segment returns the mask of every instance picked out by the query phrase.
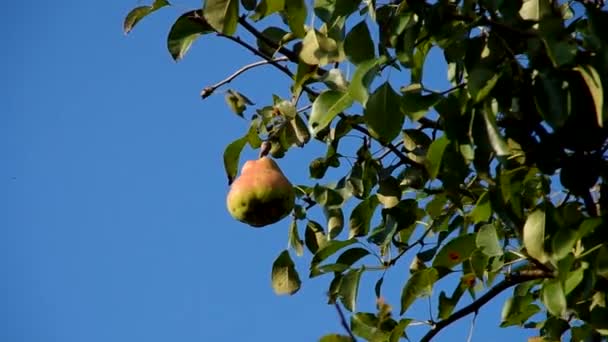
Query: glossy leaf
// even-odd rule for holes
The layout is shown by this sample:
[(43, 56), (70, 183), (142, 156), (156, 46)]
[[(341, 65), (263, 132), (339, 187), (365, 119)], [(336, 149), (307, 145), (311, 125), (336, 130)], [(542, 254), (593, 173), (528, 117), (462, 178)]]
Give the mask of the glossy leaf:
[(272, 286), (275, 293), (279, 295), (292, 295), (300, 289), (301, 283), (299, 276), (295, 268), (295, 266), (287, 250), (284, 250), (273, 263), (271, 276)]
[(347, 246), (351, 245), (357, 241), (354, 239), (342, 241), (334, 240), (328, 242), (319, 250), (315, 254), (311, 262), (311, 265), (315, 265), (318, 264), (341, 249)]
[(130, 32), (140, 20), (159, 9), (166, 6), (170, 5), (169, 1), (163, 0), (155, 0), (152, 5), (148, 6), (139, 6), (130, 11), (126, 17), (123, 23), (123, 30), (125, 34), (131, 33)]
[(498, 80), (499, 75), (494, 71), (489, 69), (481, 66), (475, 68), (471, 71), (468, 79), (467, 88), (474, 102), (478, 103), (485, 99), (496, 84)]
[(305, 28), (305, 24), (308, 13), (305, 1), (303, 0), (287, 0), (285, 4), (284, 15), (292, 33), (297, 37), (300, 38), (304, 37), (306, 33)]
[(401, 131), (404, 121), (404, 116), (400, 109), (400, 101), (399, 97), (388, 82), (385, 82), (372, 93), (366, 103), (363, 117), (370, 133), (374, 138), (383, 143), (388, 143), (398, 136)]
[(233, 35), (236, 30), (239, 13), (239, 0), (206, 0), (203, 10), (204, 17), (209, 24), (217, 31), (227, 35)]
[(476, 236), (476, 246), (486, 255), (490, 257), (503, 255), (503, 250), (500, 244), (500, 241), (497, 234), (496, 227), (492, 224), (486, 224), (480, 228)]
[(363, 20), (354, 26), (347, 35), (344, 42), (344, 49), (347, 57), (352, 63), (356, 65), (368, 60), (374, 59), (375, 55), (375, 51), (374, 44), (365, 20)]
[(300, 239), (298, 231), (297, 223), (296, 219), (293, 219), (290, 224), (288, 238), (288, 246), (289, 248), (293, 248), (295, 251), (297, 256), (302, 256), (303, 254), (303, 241)]
[(337, 115), (351, 106), (353, 102), (353, 100), (348, 93), (330, 90), (322, 93), (317, 97), (313, 103), (309, 120), (309, 129), (315, 134), (327, 127)]
[(444, 245), (439, 251), (433, 261), (433, 267), (445, 267), (450, 269), (468, 259), (475, 249), (476, 247), (476, 234), (466, 234), (454, 238)]
[(603, 127), (604, 119), (605, 121), (603, 107), (604, 109), (604, 93), (600, 76), (596, 69), (590, 65), (586, 65), (582, 66), (574, 67), (574, 70), (578, 71), (584, 80), (587, 86), (589, 92), (593, 101), (597, 122), (600, 127)]
[(361, 276), (363, 272), (363, 269), (352, 269), (344, 276), (341, 282), (339, 293), (339, 297), (342, 303), (346, 309), (352, 312), (356, 310), (356, 303), (359, 287)]
[(381, 57), (360, 63), (357, 67), (350, 83), (348, 91), (352, 98), (361, 104), (365, 105), (369, 97), (369, 86), (378, 71), (380, 65), (386, 61), (386, 56), (381, 56)]
[(547, 261), (547, 256), (544, 249), (545, 231), (545, 213), (542, 209), (537, 209), (531, 213), (530, 213), (523, 228), (523, 243), (529, 255), (541, 262)]
[(425, 166), (431, 179), (436, 178), (439, 172), (444, 152), (449, 143), (447, 136), (443, 135), (437, 139), (432, 142), (428, 149), (427, 156), (425, 162)]
[(490, 144), (498, 157), (505, 157), (511, 154), (509, 148), (497, 126), (495, 117), (489, 109), (483, 110), (483, 115), (487, 133)]
[(552, 315), (559, 317), (565, 312), (567, 306), (566, 299), (561, 283), (559, 279), (551, 279), (544, 282), (542, 294), (542, 299), (548, 310)]
[(438, 271), (434, 268), (427, 268), (414, 273), (410, 277), (402, 290), (400, 315), (403, 315), (416, 299), (432, 295), (432, 290), (433, 284), (438, 280)]
[(254, 20), (259, 20), (267, 16), (280, 11), (284, 10), (286, 0), (261, 0), (255, 9), (255, 13), (250, 17)]
[(571, 112), (571, 95), (565, 80), (553, 74), (539, 74), (534, 80), (535, 103), (540, 112), (543, 117), (554, 129), (562, 127), (565, 123)]
[(315, 221), (309, 220), (306, 227), (305, 234), (305, 244), (309, 251), (314, 254), (324, 247), (327, 242), (327, 238), (326, 237), (322, 227)]
[(223, 158), (225, 171), (227, 175), (229, 185), (235, 179), (238, 171), (239, 160), (242, 150), (248, 141), (248, 137), (245, 136), (234, 141), (227, 146), (224, 151)]
[(343, 47), (334, 39), (314, 29), (310, 29), (307, 33), (302, 42), (302, 49), (300, 52), (300, 59), (305, 63), (311, 65), (318, 65), (323, 66), (332, 63), (342, 61), (345, 57)]
[(201, 35), (210, 33), (214, 31), (212, 27), (208, 24), (202, 16), (200, 10), (187, 12), (179, 17), (172, 26), (169, 32), (167, 40), (167, 46), (170, 53), (174, 60), (178, 61), (183, 58), (183, 57), (189, 49), (194, 41)]
[(349, 222), (349, 238), (364, 236), (368, 233), (370, 225), (370, 221), (375, 210), (379, 202), (376, 196), (371, 196), (366, 199), (358, 204), (353, 210), (350, 217)]

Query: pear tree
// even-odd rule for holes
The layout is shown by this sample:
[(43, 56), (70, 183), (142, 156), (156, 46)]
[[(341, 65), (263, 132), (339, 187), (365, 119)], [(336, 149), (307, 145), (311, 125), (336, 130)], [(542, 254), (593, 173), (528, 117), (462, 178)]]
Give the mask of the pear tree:
[[(167, 49), (176, 62), (201, 44), (213, 47), (214, 39), (192, 44), (203, 35), (232, 43), (258, 60), (234, 70), (226, 64), (226, 78), (201, 90), (203, 100), (223, 90), (228, 108), (249, 121), (247, 129), (224, 149), (225, 172), (232, 184), (226, 203), (231, 216), (249, 226), (283, 227), (290, 245), (272, 262), (272, 287), (277, 294), (297, 294), (304, 274), (327, 287), (327, 301), (336, 307), (344, 330), (320, 337), (320, 341), (403, 341), (414, 326), (425, 329), (419, 340), (430, 341), (464, 317), (474, 317), (501, 294), (508, 294), (497, 329), (514, 326), (535, 330), (535, 341), (607, 341), (608, 328), (608, 13), (602, 0), (208, 0), (188, 11), (165, 0), (153, 0), (130, 11), (123, 22), (127, 34), (144, 18), (161, 9), (179, 11), (167, 35)], [(289, 83), (286, 99), (272, 94), (253, 102), (240, 90), (226, 88), (231, 81), (259, 67), (277, 69)], [(322, 146), (325, 153), (299, 166), (309, 170), (309, 184), (292, 184), (279, 167), (280, 159), (299, 148), (309, 148)], [(397, 297), (384, 296), (388, 274), (410, 270)], [(246, 162), (238, 175), (241, 151), (247, 146), (260, 150), (260, 160)], [(432, 63), (448, 85), (440, 90), (431, 85), (427, 68)], [(424, 315), (411, 309), (419, 302), (434, 304)], [(374, 291), (358, 291), (363, 279), (375, 281)], [(361, 310), (358, 302), (376, 299), (375, 310)], [(309, 269), (297, 268), (305, 259)]]

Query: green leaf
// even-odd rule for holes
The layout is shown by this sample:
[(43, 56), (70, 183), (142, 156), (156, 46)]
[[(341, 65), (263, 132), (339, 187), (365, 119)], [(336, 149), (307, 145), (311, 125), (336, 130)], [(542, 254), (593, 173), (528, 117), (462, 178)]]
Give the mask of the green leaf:
[(213, 32), (213, 28), (208, 24), (202, 16), (200, 10), (185, 13), (178, 18), (172, 26), (168, 34), (167, 43), (168, 50), (175, 61), (179, 61), (189, 49), (194, 41), (201, 35)]
[(257, 21), (267, 16), (272, 14), (283, 10), (285, 6), (285, 0), (261, 0), (258, 4), (253, 15), (251, 15), (251, 19)]
[(562, 259), (568, 255), (572, 251), (574, 246), (576, 242), (579, 238), (578, 232), (574, 230), (567, 227), (562, 227), (554, 235), (551, 240), (551, 244), (552, 256), (556, 261)]
[(356, 25), (355, 25), (347, 35), (344, 42), (344, 50), (349, 61), (356, 65), (368, 60), (375, 59), (375, 50), (373, 41), (369, 30), (365, 20), (363, 20)]
[(151, 6), (140, 6), (135, 8), (129, 12), (125, 19), (123, 23), (123, 30), (125, 34), (131, 33), (130, 32), (140, 20), (159, 9), (166, 6), (170, 5), (169, 1), (163, 0), (155, 0)]
[(302, 48), (299, 55), (301, 60), (305, 63), (311, 65), (318, 65), (323, 66), (328, 64), (342, 61), (345, 57), (342, 45), (332, 38), (314, 29), (310, 29), (305, 36), (302, 42)]
[(238, 171), (238, 167), (240, 155), (245, 145), (248, 141), (248, 137), (244, 136), (234, 141), (227, 146), (224, 151), (223, 158), (225, 171), (227, 175), (229, 184), (235, 179)]
[(338, 236), (343, 229), (344, 225), (344, 216), (343, 212), (341, 208), (329, 208), (331, 209), (324, 208), (324, 212), (327, 219), (327, 223), (328, 235), (331, 240)]
[(370, 226), (370, 222), (375, 209), (379, 203), (377, 196), (373, 195), (360, 202), (353, 210), (350, 217), (349, 222), (349, 239), (354, 237), (358, 237), (367, 235)]
[(209, 24), (217, 31), (227, 35), (233, 35), (236, 31), (239, 14), (239, 0), (206, 0), (203, 10), (204, 17)]
[(490, 257), (482, 252), (480, 249), (476, 249), (470, 256), (470, 262), (473, 272), (478, 279), (484, 279), (484, 275), (486, 271)]
[(473, 68), (468, 77), (467, 88), (474, 102), (474, 103), (478, 103), (485, 99), (496, 84), (498, 80), (499, 76), (496, 72), (487, 68), (482, 66), (477, 67)]
[(533, 87), (535, 104), (543, 118), (554, 129), (562, 127), (571, 113), (571, 94), (568, 88), (567, 82), (560, 77), (550, 73), (540, 73), (534, 79), (534, 83)]
[(352, 342), (352, 340), (350, 336), (341, 335), (337, 334), (330, 334), (322, 337), (319, 341), (320, 342)]
[(476, 245), (482, 252), (484, 254), (490, 257), (503, 255), (503, 251), (496, 231), (496, 227), (492, 224), (487, 224), (482, 226), (476, 235)]
[(343, 241), (333, 240), (326, 243), (323, 248), (319, 249), (315, 254), (311, 262), (311, 266), (319, 264), (321, 262), (341, 249), (352, 244), (357, 242), (356, 238)]
[(438, 280), (438, 271), (434, 268), (426, 268), (412, 274), (403, 288), (401, 296), (401, 304), (400, 315), (403, 315), (416, 299), (432, 295), (432, 290), (433, 284)]
[(348, 269), (356, 262), (370, 253), (366, 249), (355, 247), (357, 248), (352, 248), (345, 251), (337, 258), (335, 263), (328, 264), (322, 265), (314, 265), (311, 261), (311, 267), (310, 278), (314, 277), (330, 272), (334, 273), (337, 272), (342, 272)]
[(351, 317), (350, 325), (353, 333), (358, 336), (368, 341), (385, 341), (388, 337), (389, 331), (384, 331), (379, 328), (380, 323), (378, 317), (374, 314), (370, 313), (358, 312)]
[(391, 208), (397, 205), (401, 198), (402, 192), (400, 188), (400, 182), (396, 179), (391, 176), (384, 179), (379, 182), (379, 187), (377, 193), (378, 199), (380, 203), (382, 203), (385, 208)]
[(544, 249), (545, 231), (545, 212), (541, 209), (537, 209), (530, 213), (524, 225), (523, 232), (523, 244), (530, 256), (543, 263), (547, 261), (548, 259)]
[(426, 158), (425, 162), (425, 166), (428, 172), (431, 179), (435, 179), (439, 172), (443, 155), (445, 150), (449, 143), (449, 141), (446, 135), (442, 135), (442, 136), (433, 141), (429, 147)]
[(467, 234), (458, 236), (448, 242), (440, 249), (433, 261), (433, 267), (445, 267), (450, 269), (468, 259), (476, 248), (476, 234)]
[(286, 295), (284, 294), (292, 295), (300, 289), (301, 282), (298, 274), (295, 268), (295, 266), (287, 250), (284, 250), (273, 263), (271, 278), (273, 290), (278, 295)]
[(560, 317), (565, 311), (567, 307), (567, 304), (564, 292), (561, 283), (559, 279), (549, 279), (544, 282), (542, 293), (542, 299), (549, 312), (556, 317)]
[(309, 120), (309, 127), (313, 134), (316, 134), (330, 124), (334, 117), (351, 106), (353, 102), (353, 100), (348, 93), (331, 90), (329, 90), (320, 94), (313, 103)]
[(314, 0), (314, 12), (320, 19), (326, 23), (330, 23), (338, 18), (342, 18), (347, 16), (356, 11), (361, 0)]
[(507, 156), (511, 154), (509, 148), (507, 144), (503, 138), (497, 126), (495, 117), (492, 113), (488, 107), (483, 111), (483, 115), (488, 136), (490, 144), (498, 157), (503, 157)]
[(339, 297), (342, 303), (346, 309), (352, 312), (356, 310), (356, 302), (360, 280), (361, 276), (363, 272), (363, 269), (352, 269), (344, 276), (341, 282), (339, 293)]
[(547, 0), (524, 0), (519, 10), (519, 14), (523, 20), (527, 20), (534, 21), (538, 21), (546, 15), (549, 14), (552, 9), (552, 4)]
[[(258, 37), (256, 41), (258, 48), (262, 53), (268, 57), (273, 57), (277, 50), (286, 42), (282, 40), (288, 35), (288, 32), (278, 27), (271, 26), (264, 29), (261, 34), (265, 39)], [(273, 46), (267, 42), (267, 40), (274, 43), (277, 46)]]
[(391, 333), (389, 340), (389, 342), (398, 342), (403, 338), (404, 338), (409, 341), (410, 340), (407, 336), (405, 332), (405, 330), (409, 325), (412, 320), (410, 319), (401, 319), (398, 324), (394, 327)]
[(241, 0), (241, 3), (246, 10), (251, 11), (255, 9), (256, 5), (256, 0)]
[(570, 272), (564, 283), (564, 293), (566, 296), (576, 288), (583, 280), (584, 276), (584, 272), (587, 267), (580, 267), (574, 271)]
[(403, 94), (400, 105), (402, 110), (412, 121), (416, 121), (423, 117), (428, 113), (428, 110), (444, 98), (439, 94), (434, 93), (426, 95), (421, 95), (421, 86), (418, 84), (412, 84), (402, 90)]
[(400, 109), (400, 97), (392, 88), (388, 81), (379, 87), (371, 95), (365, 105), (363, 118), (372, 137), (383, 143), (388, 143), (398, 136), (401, 131), (404, 121), (404, 116)]
[(226, 92), (225, 99), (226, 102), (234, 113), (243, 118), (243, 113), (246, 109), (246, 105), (251, 105), (255, 104), (244, 95), (234, 90), (230, 89)]
[(295, 136), (296, 145), (299, 147), (303, 147), (307, 143), (309, 142), (311, 137), (310, 133), (306, 124), (300, 115), (296, 114), (294, 119), (290, 120), (290, 124)]
[(291, 223), (289, 228), (288, 241), (288, 248), (294, 248), (295, 251), (297, 256), (302, 256), (303, 254), (303, 241), (300, 239), (297, 227), (297, 222), (295, 218), (291, 221)]
[(584, 80), (587, 86), (592, 99), (594, 103), (595, 112), (597, 121), (599, 126), (603, 128), (603, 123), (605, 118), (603, 116), (603, 109), (604, 103), (603, 94), (604, 94), (602, 86), (601, 78), (599, 74), (593, 66), (588, 65), (574, 67), (574, 70), (578, 71)]
[(596, 260), (596, 271), (598, 275), (606, 279), (608, 279), (608, 246), (604, 245), (600, 249), (597, 255)]
[(366, 61), (359, 64), (353, 76), (349, 86), (348, 91), (352, 98), (363, 105), (365, 105), (369, 97), (369, 93), (368, 88), (379, 70), (379, 65), (380, 65), (386, 62), (386, 56), (380, 56), (379, 58)]
[(305, 232), (305, 244), (309, 251), (314, 254), (324, 247), (327, 242), (327, 239), (321, 225), (314, 221), (309, 220)]
[(489, 220), (492, 214), (492, 208), (489, 194), (486, 190), (486, 192), (482, 193), (478, 199), (473, 210), (470, 212), (469, 216), (474, 223), (485, 222)]
[(306, 33), (305, 28), (305, 24), (308, 13), (305, 1), (303, 0), (287, 0), (285, 6), (284, 15), (291, 30), (294, 35), (298, 38), (304, 37)]
[(336, 260), (336, 264), (342, 264), (350, 266), (353, 265), (357, 261), (371, 253), (366, 249), (358, 247), (356, 247), (347, 250), (340, 255)]

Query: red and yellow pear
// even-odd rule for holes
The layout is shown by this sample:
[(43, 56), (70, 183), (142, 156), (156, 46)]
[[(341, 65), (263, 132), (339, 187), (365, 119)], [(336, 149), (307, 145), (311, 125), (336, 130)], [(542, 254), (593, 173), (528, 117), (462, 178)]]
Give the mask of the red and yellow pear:
[(233, 182), (227, 197), (227, 208), (232, 217), (237, 220), (255, 227), (261, 227), (278, 222), (292, 211), (295, 203), (295, 192), (292, 185), (274, 160), (265, 155), (258, 159), (245, 162), (238, 177)]

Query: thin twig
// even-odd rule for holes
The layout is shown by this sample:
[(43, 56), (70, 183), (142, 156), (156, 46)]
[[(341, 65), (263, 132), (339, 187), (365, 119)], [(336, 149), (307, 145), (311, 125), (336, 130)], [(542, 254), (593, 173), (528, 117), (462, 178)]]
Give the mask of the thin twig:
[(215, 90), (220, 87), (232, 81), (237, 77), (248, 70), (260, 66), (269, 64), (273, 62), (289, 61), (288, 57), (280, 57), (270, 60), (266, 59), (246, 65), (242, 67), (226, 78), (219, 82), (213, 85), (205, 87), (201, 92), (200, 96), (204, 99), (212, 95)]
[(392, 266), (395, 265), (398, 260), (406, 253), (412, 248), (417, 245), (422, 245), (423, 242), (426, 237), (430, 232), (432, 228), (432, 225), (429, 225), (429, 226), (418, 240), (412, 244), (406, 247), (396, 256), (387, 263), (388, 266)]
[(467, 342), (471, 342), (472, 340), (474, 330), (476, 321), (476, 316), (477, 318), (478, 313), (476, 310), (475, 313), (471, 322), (470, 329), (469, 327), (469, 332), (467, 338)]
[(277, 51), (287, 57), (291, 61), (297, 63), (300, 61), (296, 53), (285, 47), (279, 45), (275, 42), (263, 34), (253, 26), (246, 20), (246, 15), (241, 15), (238, 20), (239, 24), (241, 24), (243, 28), (249, 32), (258, 39), (262, 41), (273, 48), (279, 50)]
[(442, 330), (454, 322), (470, 314), (478, 311), (482, 306), (507, 289), (518, 284), (533, 280), (552, 278), (554, 274), (545, 272), (544, 270), (533, 269), (531, 270), (523, 270), (507, 275), (504, 280), (499, 283), (486, 292), (485, 294), (467, 306), (455, 312), (447, 318), (436, 323), (433, 328), (424, 335), (420, 341), (421, 342), (428, 342)]
[(220, 33), (216, 33), (220, 36), (233, 41), (242, 46), (254, 54), (266, 60), (270, 64), (274, 66), (290, 77), (293, 77), (293, 73), (286, 67), (278, 62), (268, 57), (254, 47), (237, 36), (233, 36), (227, 35)]
[(357, 340), (349, 326), (347, 322), (344, 314), (339, 304), (337, 302), (334, 304), (339, 315), (341, 324), (347, 332), (353, 342), (356, 342)]

